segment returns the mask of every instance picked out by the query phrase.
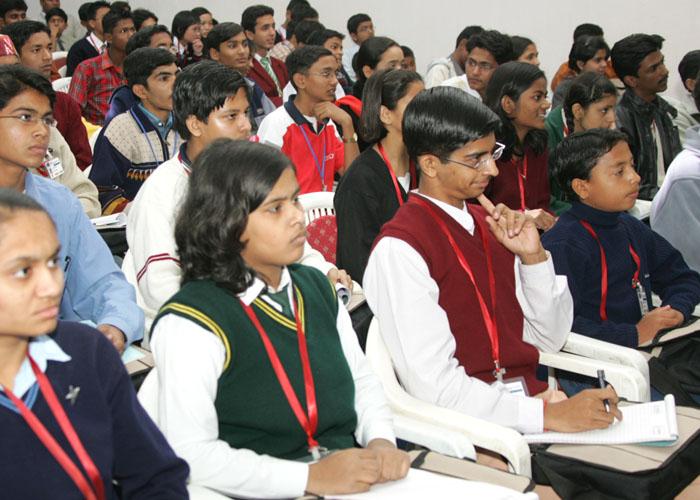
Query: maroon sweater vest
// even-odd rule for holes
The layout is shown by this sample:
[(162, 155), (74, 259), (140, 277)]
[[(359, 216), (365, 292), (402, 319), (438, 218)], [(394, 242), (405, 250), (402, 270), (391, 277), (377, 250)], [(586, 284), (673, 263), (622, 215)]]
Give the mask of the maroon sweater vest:
[[(546, 151), (540, 155), (536, 155), (532, 149), (526, 147), (527, 167), (527, 176), (523, 180), (525, 195), (525, 204), (527, 209), (543, 209), (550, 211), (550, 187), (548, 171), (548, 155)], [(493, 177), (486, 191), (487, 196), (495, 204), (502, 203), (514, 210), (521, 210), (521, 202), (518, 178), (523, 170), (523, 161), (512, 158), (508, 161), (500, 160), (496, 161), (499, 172), (497, 176)]]
[[(469, 375), (490, 383), (495, 381), (491, 345), (474, 286), (462, 268), (449, 242), (432, 218), (429, 212), (415, 201), (413, 193), (407, 202), (397, 212), (393, 219), (384, 225), (376, 241), (386, 236), (403, 240), (421, 255), (439, 288), (439, 305), (446, 312), (452, 333), (456, 341), (456, 357)], [(539, 357), (537, 349), (523, 341), (523, 314), (516, 297), (514, 269), (514, 255), (499, 243), (488, 229), (483, 208), (479, 206), (469, 205), (469, 214), (483, 223), (484, 228), (488, 233), (496, 283), (496, 319), (499, 336), (501, 366), (507, 369), (504, 378), (523, 376), (531, 396), (547, 389), (546, 382), (538, 380), (535, 375)], [(472, 269), (477, 284), (487, 304), (491, 307), (491, 301), (485, 255), (478, 227), (473, 237), (451, 217), (436, 205), (432, 204), (436, 212), (446, 224), (457, 244), (463, 252)]]

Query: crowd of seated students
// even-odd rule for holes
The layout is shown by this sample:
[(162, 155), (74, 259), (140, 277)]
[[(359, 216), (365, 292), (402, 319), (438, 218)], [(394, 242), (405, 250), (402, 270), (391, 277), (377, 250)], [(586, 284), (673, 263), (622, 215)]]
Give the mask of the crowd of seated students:
[[(527, 433), (545, 429), (571, 432), (608, 427), (619, 414), (615, 390), (576, 374), (558, 373), (562, 391), (551, 389), (537, 374), (538, 352), (559, 352), (571, 331), (633, 349), (690, 319), (700, 300), (699, 224), (695, 208), (700, 194), (700, 50), (688, 51), (677, 68), (686, 93), (679, 99), (664, 99), (668, 78), (659, 34), (632, 34), (608, 46), (598, 25), (577, 26), (568, 58), (551, 80), (552, 110), (537, 44), (530, 38), (472, 25), (462, 29), (450, 54), (428, 63), (424, 79), (416, 70), (415, 54), (399, 40), (376, 34), (372, 17), (361, 12), (348, 18), (346, 35), (324, 24), (307, 0), (291, 0), (279, 29), (271, 6), (250, 4), (239, 19), (219, 23), (205, 6), (176, 13), (169, 30), (152, 11), (100, 0), (82, 5), (75, 19), (54, 0), (40, 0), (40, 20), (28, 20), (24, 0), (1, 0), (0, 9), (0, 243), (0, 310), (0, 418), (14, 435), (1, 454), (25, 462), (37, 457), (52, 481), (31, 486), (37, 498), (60, 492), (105, 498), (149, 496), (186, 498), (186, 480), (231, 495), (274, 498), (359, 492), (408, 474), (409, 457), (397, 448), (390, 412), (379, 382), (367, 364), (346, 309), (336, 296), (335, 285), (361, 283), (401, 384), (414, 397)], [(307, 242), (298, 195), (332, 191), (338, 233), (337, 262), (328, 262)], [(116, 355), (135, 341), (154, 351), (158, 406), (142, 409)], [(121, 269), (88, 218), (125, 211), (127, 251)], [(67, 51), (65, 73), (71, 80), (68, 92), (54, 92), (51, 82), (60, 76), (54, 51)], [(650, 227), (627, 213), (639, 198), (653, 201)], [(67, 425), (75, 428), (77, 443), (50, 418), (72, 407)], [(27, 320), (18, 302), (37, 304), (39, 313)], [(87, 449), (63, 459), (62, 443)], [(19, 493), (25, 470), (6, 486)], [(54, 387), (72, 397), (51, 404)], [(662, 390), (652, 386), (652, 398), (663, 398)]]

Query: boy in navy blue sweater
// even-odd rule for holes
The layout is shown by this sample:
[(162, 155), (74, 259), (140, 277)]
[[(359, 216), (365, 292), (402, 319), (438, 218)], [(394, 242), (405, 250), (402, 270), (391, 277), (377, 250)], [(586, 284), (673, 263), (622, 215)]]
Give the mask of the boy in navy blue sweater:
[[(572, 330), (581, 334), (633, 348), (652, 339), (660, 330), (678, 326), (689, 318), (694, 308), (700, 301), (700, 275), (687, 266), (681, 254), (667, 241), (644, 224), (625, 212), (633, 206), (639, 192), (640, 178), (635, 170), (633, 157), (624, 134), (613, 130), (594, 129), (567, 137), (557, 148), (550, 160), (557, 182), (570, 199), (575, 200), (570, 210), (561, 216), (555, 226), (543, 235), (542, 244), (551, 252), (557, 274), (566, 274), (574, 303), (574, 319)], [(662, 306), (652, 308), (652, 291), (661, 297)]]

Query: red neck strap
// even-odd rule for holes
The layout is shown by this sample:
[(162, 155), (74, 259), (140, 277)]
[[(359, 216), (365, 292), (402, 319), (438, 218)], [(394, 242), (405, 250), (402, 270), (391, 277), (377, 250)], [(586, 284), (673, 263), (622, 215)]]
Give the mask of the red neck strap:
[(501, 368), (498, 329), (496, 321), (496, 286), (492, 258), (490, 251), (487, 230), (477, 218), (473, 217), (477, 229), (479, 233), (486, 258), (486, 262), (491, 300), (491, 309), (490, 311), (473, 274), (472, 269), (464, 254), (455, 241), (447, 225), (436, 211), (432, 204), (420, 196), (416, 196), (412, 199), (426, 209), (448, 241), (461, 267), (469, 278), (475, 290), (491, 346), (492, 356), (495, 368), (494, 375), (500, 381), (505, 370)]
[(32, 358), (28, 353), (29, 362), (38, 382), (42, 394), (50, 410), (80, 461), (90, 480), (91, 485), (89, 485), (84, 475), (48, 431), (31, 409), (27, 407), (23, 401), (15, 396), (10, 390), (5, 389), (6, 395), (18, 409), (24, 419), (35, 434), (77, 486), (86, 499), (95, 500), (105, 500), (104, 485), (99, 471), (85, 449), (56, 395), (47, 377), (39, 368)]
[[(403, 205), (404, 201), (399, 185), (397, 177), (381, 142), (377, 142), (377, 148), (386, 166), (393, 183), (399, 207)], [(416, 170), (414, 162), (410, 160), (409, 166), (411, 188), (415, 187)]]

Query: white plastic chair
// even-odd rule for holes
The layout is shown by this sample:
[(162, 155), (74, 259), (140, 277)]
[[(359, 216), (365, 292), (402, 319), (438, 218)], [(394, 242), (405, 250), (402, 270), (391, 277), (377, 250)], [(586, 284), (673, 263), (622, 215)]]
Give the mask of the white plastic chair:
[(67, 57), (68, 53), (67, 51), (55, 51), (53, 52), (52, 53), (52, 60), (56, 60)]
[(299, 201), (305, 213), (305, 224), (307, 225), (316, 218), (327, 215), (335, 215), (335, 212), (333, 203), (334, 193), (332, 192), (316, 192), (312, 193), (307, 193), (299, 196)]
[(63, 77), (53, 81), (52, 84), (54, 91), (59, 92), (68, 93), (72, 77)]
[(640, 220), (648, 220), (650, 216), (652, 201), (637, 199), (634, 206), (627, 212), (635, 217)]
[(92, 133), (89, 138), (89, 144), (91, 148), (91, 150), (94, 154), (95, 145), (101, 131), (102, 127), (97, 127)]

